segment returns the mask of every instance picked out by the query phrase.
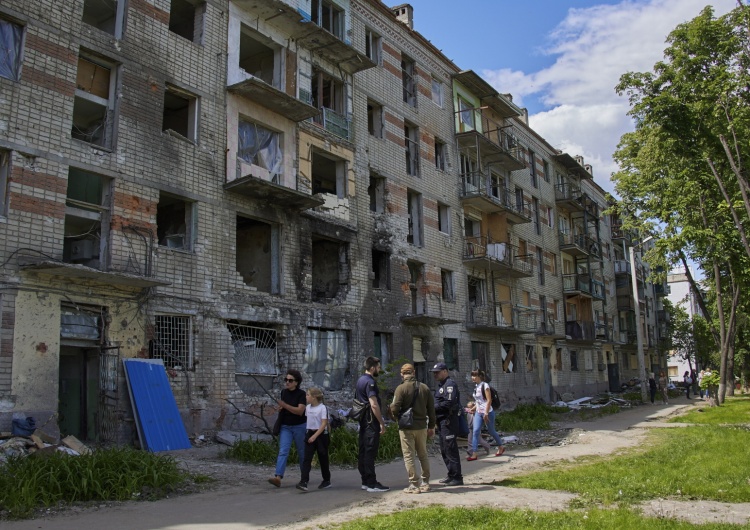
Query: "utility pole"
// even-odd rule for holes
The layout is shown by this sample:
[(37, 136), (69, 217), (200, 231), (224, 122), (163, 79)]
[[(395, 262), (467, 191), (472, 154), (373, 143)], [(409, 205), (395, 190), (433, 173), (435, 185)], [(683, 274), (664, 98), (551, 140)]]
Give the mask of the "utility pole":
[(629, 257), (631, 269), (631, 276), (632, 290), (635, 307), (636, 317), (636, 328), (637, 356), (641, 393), (642, 400), (645, 404), (648, 400), (647, 393), (647, 383), (643, 341), (643, 333), (641, 323), (641, 315), (640, 304), (637, 281), (635, 254), (635, 246), (642, 246), (650, 237), (637, 245), (629, 247)]

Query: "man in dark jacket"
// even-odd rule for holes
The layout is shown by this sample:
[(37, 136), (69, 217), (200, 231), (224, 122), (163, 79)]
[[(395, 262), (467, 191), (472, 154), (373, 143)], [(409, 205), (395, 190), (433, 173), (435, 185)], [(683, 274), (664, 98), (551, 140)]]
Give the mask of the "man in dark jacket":
[[(413, 424), (409, 427), (403, 427), (399, 424), (399, 433), (404, 461), (410, 483), (404, 492), (418, 494), (430, 491), (430, 470), (429, 457), (427, 453), (427, 438), (434, 435), (436, 419), (433, 395), (427, 386), (416, 381), (414, 365), (410, 364), (404, 364), (401, 369), (402, 383), (396, 388), (391, 410), (393, 416), (396, 420), (411, 407), (413, 416)], [(414, 461), (415, 452), (418, 457), (421, 467), (421, 480), (417, 473)]]
[(430, 370), (438, 384), (434, 397), (437, 422), (437, 432), (439, 439), (442, 457), (446, 465), (448, 472), (447, 477), (438, 481), (448, 486), (454, 486), (463, 485), (463, 480), (457, 438), (459, 429), (460, 395), (458, 387), (449, 375), (448, 368), (445, 363), (439, 362)]
[(358, 467), (361, 477), (362, 489), (371, 492), (384, 492), (390, 489), (377, 481), (375, 469), (375, 462), (378, 451), (380, 436), (385, 433), (385, 423), (381, 412), (379, 391), (376, 380), (381, 370), (380, 358), (369, 356), (365, 361), (365, 373), (357, 380), (355, 395), (360, 402), (369, 403), (368, 409), (359, 421), (359, 440)]

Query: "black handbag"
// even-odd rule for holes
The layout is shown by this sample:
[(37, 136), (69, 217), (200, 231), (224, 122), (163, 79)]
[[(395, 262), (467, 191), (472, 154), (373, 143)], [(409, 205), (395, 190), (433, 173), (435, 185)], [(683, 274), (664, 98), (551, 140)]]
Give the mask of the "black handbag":
[(411, 406), (400, 414), (398, 420), (398, 424), (400, 429), (409, 429), (413, 428), (414, 422), (413, 413), (413, 409), (419, 390), (419, 383), (415, 383), (415, 390), (412, 401)]
[(352, 402), (352, 406), (347, 414), (347, 418), (352, 419), (350, 420), (358, 421), (363, 418), (370, 405), (369, 401), (363, 402), (356, 398), (354, 398)]
[(272, 435), (277, 436), (280, 434), (281, 426), (282, 415), (280, 411), (275, 422), (272, 429)]

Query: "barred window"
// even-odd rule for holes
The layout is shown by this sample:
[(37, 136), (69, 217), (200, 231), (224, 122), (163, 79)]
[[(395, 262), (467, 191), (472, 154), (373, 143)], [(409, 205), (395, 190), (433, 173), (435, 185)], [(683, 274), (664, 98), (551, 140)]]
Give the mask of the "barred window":
[(278, 371), (276, 333), (275, 329), (232, 323), (228, 323), (227, 327), (230, 332), (234, 349), (235, 371), (239, 373), (245, 373), (267, 375), (277, 375)]
[(153, 338), (150, 342), (150, 358), (155, 359), (162, 359), (166, 367), (178, 369), (185, 369), (192, 368), (193, 363), (192, 352), (192, 322), (190, 316), (162, 315), (156, 315), (155, 318)]

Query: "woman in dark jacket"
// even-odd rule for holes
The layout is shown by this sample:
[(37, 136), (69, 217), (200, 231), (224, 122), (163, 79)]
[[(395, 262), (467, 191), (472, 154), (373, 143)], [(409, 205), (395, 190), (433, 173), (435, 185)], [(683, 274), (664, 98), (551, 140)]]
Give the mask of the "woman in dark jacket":
[(279, 452), (274, 476), (267, 480), (276, 487), (281, 487), (281, 481), (283, 477), (292, 443), (294, 442), (299, 456), (300, 468), (305, 454), (305, 443), (306, 421), (305, 415), (306, 399), (306, 392), (298, 388), (303, 378), (298, 370), (288, 370), (284, 378), (285, 387), (278, 402), (280, 408), (281, 424), (279, 436)]

